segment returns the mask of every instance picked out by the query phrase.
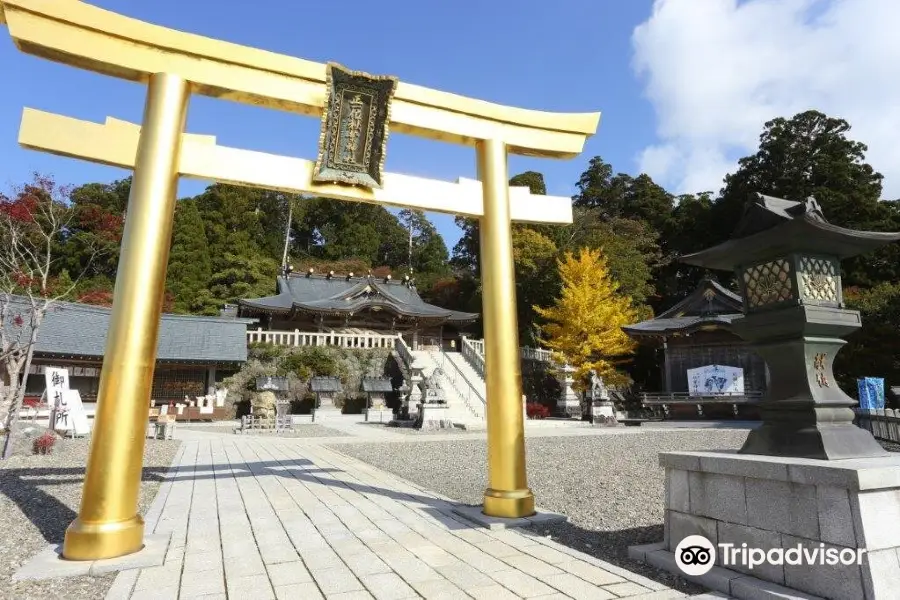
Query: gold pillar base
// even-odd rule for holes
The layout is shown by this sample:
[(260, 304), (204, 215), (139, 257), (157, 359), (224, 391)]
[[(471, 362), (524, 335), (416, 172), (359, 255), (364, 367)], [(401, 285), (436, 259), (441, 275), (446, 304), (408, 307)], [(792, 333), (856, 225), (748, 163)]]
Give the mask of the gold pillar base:
[(521, 518), (536, 515), (534, 497), (530, 489), (507, 491), (495, 490), (487, 487), (484, 494), (483, 513), (489, 516), (504, 518)]
[(94, 560), (120, 557), (140, 551), (143, 547), (144, 522), (140, 515), (126, 521), (110, 523), (84, 523), (78, 518), (70, 524), (66, 531), (63, 558), (67, 560)]

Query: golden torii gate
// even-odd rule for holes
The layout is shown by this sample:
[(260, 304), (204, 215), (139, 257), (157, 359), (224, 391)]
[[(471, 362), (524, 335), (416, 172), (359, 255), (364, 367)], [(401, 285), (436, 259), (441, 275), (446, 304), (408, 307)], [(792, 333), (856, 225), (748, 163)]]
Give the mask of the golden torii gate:
[[(18, 141), (25, 147), (134, 170), (99, 389), (93, 436), (79, 514), (66, 533), (62, 556), (71, 560), (93, 560), (127, 555), (143, 548), (144, 524), (137, 511), (145, 432), (178, 181), (181, 176), (277, 190), (469, 216), (480, 218), (485, 344), (489, 488), (484, 493), (483, 512), (496, 517), (522, 517), (534, 514), (534, 499), (526, 480), (523, 413), (510, 222), (572, 223), (570, 198), (532, 195), (527, 188), (508, 187), (507, 153), (552, 158), (571, 158), (581, 153), (585, 140), (597, 130), (600, 113), (556, 114), (503, 106), (313, 62), (152, 25), (73, 0), (0, 0), (0, 17), (20, 51), (76, 67), (148, 85), (142, 125), (111, 119), (99, 124), (25, 108)], [(193, 93), (324, 118), (318, 162), (219, 146), (214, 137), (184, 133), (189, 98)], [(476, 147), (479, 181), (445, 182), (380, 172), (389, 127), (393, 131)], [(364, 90), (346, 101), (332, 81), (333, 71), (355, 79), (347, 90)], [(331, 177), (326, 167), (343, 167), (364, 164), (363, 171)], [(383, 103), (364, 95), (388, 80)], [(329, 154), (334, 137), (346, 155)], [(322, 179), (346, 183), (319, 183)]]

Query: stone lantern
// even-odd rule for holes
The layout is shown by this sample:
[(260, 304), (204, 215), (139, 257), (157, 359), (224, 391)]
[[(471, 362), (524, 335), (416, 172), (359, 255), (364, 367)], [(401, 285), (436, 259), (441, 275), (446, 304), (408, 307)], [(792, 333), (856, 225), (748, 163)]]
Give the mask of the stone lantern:
[[(860, 327), (859, 312), (844, 309), (841, 293), (840, 259), (862, 254), (900, 238), (900, 234), (855, 231), (828, 224), (815, 201), (793, 202), (762, 196), (749, 205), (733, 237), (719, 246), (681, 258), (689, 264), (736, 272), (743, 296), (743, 317), (732, 321), (733, 328), (767, 362), (770, 374), (768, 393), (761, 405), (763, 424), (750, 433), (741, 451), (681, 451), (660, 453), (659, 462), (667, 475), (663, 542), (629, 548), (629, 555), (735, 598), (799, 598), (822, 597), (845, 600), (898, 597), (900, 539), (894, 516), (900, 514), (900, 455), (884, 452), (869, 432), (853, 425), (853, 400), (841, 391), (832, 377), (832, 360), (845, 341), (840, 338)], [(693, 546), (716, 550), (714, 569), (687, 573), (678, 563)], [(735, 548), (765, 551), (767, 560), (757, 567), (734, 555)], [(788, 558), (792, 551), (810, 558), (814, 552), (843, 557), (838, 561)]]
[(862, 326), (858, 312), (844, 308), (841, 285), (840, 260), (868, 252), (900, 238), (900, 234), (849, 230), (826, 222), (817, 201), (794, 202), (760, 195), (748, 208), (732, 239), (714, 247), (682, 258), (682, 262), (710, 269), (735, 271), (740, 285), (745, 316), (731, 322), (734, 332), (749, 342), (768, 365), (770, 379), (767, 396), (760, 404), (763, 425), (752, 431), (740, 453), (802, 458), (835, 459), (874, 457), (886, 454), (870, 433), (853, 425), (855, 401), (841, 390), (832, 377), (832, 360), (845, 342), (842, 338)]
[(573, 390), (575, 368), (567, 363), (561, 366), (557, 371), (557, 376), (561, 388), (561, 392), (556, 404), (556, 409), (559, 416), (566, 417), (574, 417), (580, 415), (581, 409), (581, 404), (578, 394)]

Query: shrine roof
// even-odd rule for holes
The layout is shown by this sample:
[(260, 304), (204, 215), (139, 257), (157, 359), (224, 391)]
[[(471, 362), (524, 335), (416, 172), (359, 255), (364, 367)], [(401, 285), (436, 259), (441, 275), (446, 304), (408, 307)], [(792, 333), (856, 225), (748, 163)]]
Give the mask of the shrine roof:
[(315, 393), (330, 392), (342, 392), (342, 385), (340, 379), (336, 377), (319, 376), (321, 377), (311, 377), (309, 384), (310, 391)]
[(361, 382), (362, 391), (369, 393), (378, 392), (393, 392), (393, 387), (390, 378), (384, 378), (364, 377)]
[[(220, 363), (243, 362), (247, 360), (246, 329), (255, 320), (168, 314), (161, 316), (156, 359), (164, 361), (195, 363)], [(104, 355), (111, 308), (68, 302), (56, 302), (47, 312), (39, 330), (35, 350), (37, 355), (67, 357), (100, 357)], [(23, 335), (30, 335), (29, 317), (30, 303), (26, 298), (14, 296), (11, 302), (11, 309), (4, 327), (15, 328), (13, 321), (17, 314), (23, 318)]]
[(707, 328), (716, 328), (729, 329), (733, 319), (742, 316), (742, 298), (712, 279), (707, 278), (702, 280), (695, 290), (685, 298), (656, 317), (621, 328), (626, 334), (633, 336), (657, 336), (671, 334), (684, 334)]
[(378, 311), (383, 310), (399, 316), (457, 323), (473, 322), (480, 314), (448, 310), (425, 302), (419, 295), (415, 287), (405, 282), (382, 279), (370, 275), (357, 277), (342, 275), (330, 276), (313, 274), (279, 276), (276, 283), (277, 295), (255, 299), (243, 299), (238, 302), (245, 313), (280, 313), (307, 312), (317, 314), (350, 315), (366, 310)]

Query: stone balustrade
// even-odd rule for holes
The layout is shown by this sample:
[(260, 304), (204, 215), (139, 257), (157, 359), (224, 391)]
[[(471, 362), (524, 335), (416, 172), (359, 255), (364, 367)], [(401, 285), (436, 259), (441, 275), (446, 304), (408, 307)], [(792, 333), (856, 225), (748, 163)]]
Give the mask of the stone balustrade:
[(402, 338), (397, 334), (351, 333), (319, 332), (304, 332), (299, 330), (289, 331), (267, 331), (260, 328), (254, 331), (247, 331), (247, 343), (269, 343), (274, 345), (299, 347), (310, 346), (331, 346), (347, 348), (361, 348), (365, 349), (384, 348), (393, 349)]

